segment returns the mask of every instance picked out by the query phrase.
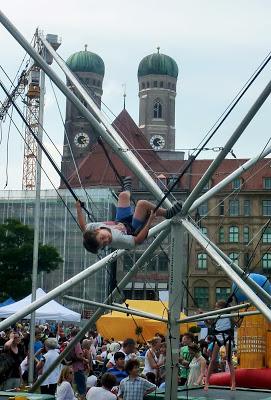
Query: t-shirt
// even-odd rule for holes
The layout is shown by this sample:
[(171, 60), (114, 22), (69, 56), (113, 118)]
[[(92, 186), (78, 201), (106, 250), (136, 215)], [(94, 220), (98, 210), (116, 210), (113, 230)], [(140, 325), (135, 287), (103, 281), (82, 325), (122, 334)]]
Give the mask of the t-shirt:
[(71, 384), (67, 381), (63, 381), (60, 385), (57, 385), (56, 398), (56, 400), (77, 400), (74, 394)]
[(117, 399), (116, 395), (115, 395), (108, 390), (107, 390), (102, 387), (91, 387), (87, 393), (86, 398), (88, 400), (115, 400)]
[[(189, 351), (189, 347), (187, 346), (182, 346), (180, 350), (180, 357), (189, 362), (190, 362), (192, 358)], [(180, 365), (180, 377), (185, 378), (187, 378), (189, 374), (189, 368), (187, 368), (184, 366)]]
[(114, 366), (114, 367), (108, 369), (107, 372), (115, 376), (117, 380), (117, 384), (119, 384), (122, 380), (123, 379), (127, 377), (128, 375), (126, 371), (122, 370), (119, 369)]
[(123, 399), (124, 400), (143, 400), (145, 394), (156, 389), (156, 385), (152, 383), (141, 377), (132, 378), (128, 376), (128, 377), (122, 380), (120, 384), (118, 396), (122, 397)]
[(86, 225), (86, 230), (92, 231), (98, 228), (104, 228), (108, 229), (111, 233), (112, 237), (112, 240), (109, 246), (109, 247), (117, 249), (133, 249), (135, 246), (135, 241), (133, 236), (131, 235), (127, 235), (127, 231), (125, 227), (122, 223), (117, 223), (113, 221), (104, 221), (106, 222), (90, 223)]
[[(52, 349), (45, 353), (40, 360), (44, 362), (43, 373), (46, 372), (53, 363), (58, 357), (60, 352), (56, 349)], [(60, 365), (59, 365), (55, 367), (55, 368), (47, 378), (43, 381), (42, 386), (48, 385), (51, 384), (56, 384), (58, 380), (60, 373), (61, 369)]]
[(216, 331), (221, 332), (226, 331), (231, 329), (231, 322), (230, 318), (219, 318), (216, 323), (215, 326)]
[[(78, 359), (78, 360), (72, 362), (73, 371), (75, 372), (80, 371), (84, 371), (84, 365), (83, 361)], [(77, 357), (82, 354), (83, 354), (82, 349), (80, 343), (77, 343), (74, 347), (74, 353), (76, 357)]]

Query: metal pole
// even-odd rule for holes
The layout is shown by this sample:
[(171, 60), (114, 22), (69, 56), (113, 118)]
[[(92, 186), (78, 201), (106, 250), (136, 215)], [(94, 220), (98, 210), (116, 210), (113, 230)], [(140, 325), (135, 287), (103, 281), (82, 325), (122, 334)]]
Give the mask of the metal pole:
[(221, 249), (206, 236), (199, 230), (198, 229), (199, 234), (201, 234), (208, 243), (208, 244), (214, 248), (217, 252), (229, 265), (243, 280), (246, 280), (247, 285), (251, 287), (256, 294), (267, 304), (271, 304), (271, 295), (267, 292), (256, 282), (252, 280), (252, 278), (248, 276), (248, 274), (228, 257)]
[[(68, 280), (52, 290), (44, 296), (38, 299), (34, 303), (30, 304), (23, 309), (17, 312), (11, 316), (0, 322), (0, 330), (4, 330), (26, 316), (27, 315), (58, 296), (66, 291), (81, 281), (87, 278), (93, 274), (101, 268), (109, 264), (117, 259), (127, 251), (123, 250), (115, 250), (114, 252), (108, 255), (101, 260), (98, 261), (91, 266), (77, 274), (73, 277)], [(166, 228), (170, 224), (170, 220), (165, 220), (151, 229), (148, 237), (154, 236), (162, 230)], [(167, 232), (167, 228), (165, 231)]]
[[(117, 288), (105, 299), (104, 303), (109, 305), (113, 298), (119, 298), (120, 296), (119, 290), (123, 290), (127, 284), (131, 281), (132, 277), (138, 272), (139, 268), (143, 266), (153, 254), (155, 250), (163, 241), (168, 234), (168, 228), (167, 230), (162, 231), (137, 261), (131, 269), (126, 275), (120, 282)], [(50, 374), (55, 368), (66, 356), (71, 350), (84, 336), (88, 331), (95, 323), (103, 313), (103, 308), (99, 307), (93, 315), (72, 341), (68, 345), (55, 361), (41, 377), (36, 381), (31, 389), (32, 392), (34, 392)]]
[[(42, 150), (39, 145), (37, 149), (36, 174), (36, 193), (35, 204), (34, 227), (34, 233), (33, 256), (32, 281), (32, 291), (31, 302), (33, 303), (36, 299), (38, 269), (39, 236), (40, 222), (40, 202), (41, 180), (41, 170), (42, 154)], [(29, 363), (28, 384), (31, 385), (33, 384), (34, 376), (34, 354), (35, 332), (35, 311), (31, 312), (30, 329), (29, 357)], [(45, 73), (40, 69), (40, 82), (39, 115), (38, 137), (42, 143), (43, 131), (44, 102), (45, 88)]]
[(166, 379), (165, 400), (177, 400), (179, 363), (179, 357), (180, 337), (179, 324), (176, 322), (180, 315), (183, 290), (182, 282), (183, 278), (183, 272), (185, 268), (186, 259), (185, 254), (184, 229), (180, 221), (176, 217), (172, 219), (171, 232), (171, 249), (169, 271), (169, 299), (168, 322), (167, 348), (166, 367)]
[[(78, 110), (90, 123), (96, 135), (101, 136), (104, 140), (122, 160), (133, 173), (139, 178), (158, 201), (162, 199), (164, 195), (162, 191), (150, 176), (131, 151), (127, 155), (127, 145), (122, 140), (115, 129), (110, 126), (110, 132), (114, 132), (112, 133), (108, 133), (108, 123), (106, 128), (101, 124), (103, 120), (98, 121), (79, 99), (65, 84), (27, 41), (12, 23), (8, 19), (0, 10), (0, 21), (3, 25), (26, 51), (35, 61), (40, 68), (47, 74), (56, 85)], [(171, 204), (167, 198), (164, 202), (165, 207), (170, 208)], [(75, 85), (78, 91), (80, 86), (82, 90), (81, 86), (77, 81)], [(91, 108), (91, 105), (86, 98), (86, 101)], [(114, 139), (112, 136), (114, 134)], [(52, 54), (51, 49), (50, 52)]]
[[(225, 318), (245, 317), (248, 316), (258, 315), (262, 313), (259, 311), (245, 311), (245, 312), (225, 314), (221, 314), (213, 315), (207, 318), (210, 319)], [(199, 318), (195, 320), (195, 322), (202, 321), (204, 321), (206, 318)]]
[(94, 301), (92, 301), (71, 296), (63, 296), (63, 298), (80, 303), (92, 305), (106, 309), (117, 311), (121, 313), (134, 315), (166, 323), (168, 322), (167, 319), (160, 317), (157, 315), (152, 314), (138, 310), (129, 308), (130, 307), (122, 307), (121, 305), (117, 306), (112, 304), (110, 305), (105, 304)]
[(214, 195), (221, 191), (221, 190), (244, 172), (248, 170), (252, 167), (260, 160), (264, 159), (267, 155), (271, 153), (271, 146), (269, 146), (257, 156), (256, 157), (249, 160), (234, 171), (228, 176), (221, 181), (216, 185), (210, 189), (205, 193), (201, 196), (195, 200), (189, 209), (189, 213), (196, 209), (199, 205), (205, 202), (211, 198)]
[(209, 180), (220, 164), (232, 148), (244, 131), (265, 101), (271, 93), (271, 81), (270, 81), (245, 116), (241, 122), (227, 142), (224, 147), (218, 155), (213, 161), (196, 186), (188, 197), (185, 201), (183, 205), (182, 211), (182, 215), (187, 214), (191, 206), (198, 197), (204, 187), (209, 181)]
[(212, 315), (217, 315), (222, 314), (228, 311), (237, 310), (244, 308), (248, 308), (250, 305), (250, 303), (246, 303), (238, 305), (237, 305), (221, 309), (218, 309), (214, 310), (204, 313), (197, 314), (177, 320), (178, 323), (184, 323), (208, 317)]
[(205, 250), (220, 266), (229, 277), (233, 281), (234, 281), (239, 288), (246, 294), (248, 298), (256, 307), (258, 309), (264, 314), (267, 319), (271, 322), (271, 312), (267, 305), (263, 302), (233, 269), (225, 262), (224, 258), (219, 255), (213, 247), (208, 245), (208, 241), (204, 237), (198, 233), (197, 229), (191, 223), (186, 220), (183, 220), (183, 224), (185, 227), (191, 234), (199, 243)]

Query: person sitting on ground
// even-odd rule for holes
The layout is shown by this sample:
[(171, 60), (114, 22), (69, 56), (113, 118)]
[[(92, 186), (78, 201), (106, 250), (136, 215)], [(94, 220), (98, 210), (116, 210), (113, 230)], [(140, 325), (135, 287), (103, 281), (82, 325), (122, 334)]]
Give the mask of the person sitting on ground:
[(119, 385), (122, 380), (123, 379), (127, 377), (128, 375), (124, 368), (125, 366), (125, 355), (123, 352), (119, 351), (114, 354), (115, 367), (114, 365), (113, 367), (108, 369), (107, 372), (110, 373), (115, 376), (117, 381), (117, 385)]
[(115, 400), (117, 399), (116, 395), (111, 392), (111, 391), (116, 384), (116, 377), (110, 373), (106, 373), (102, 375), (101, 382), (101, 387), (93, 387), (89, 389), (86, 396), (86, 400)]
[(190, 370), (187, 382), (188, 386), (195, 386), (202, 385), (206, 370), (206, 361), (204, 357), (202, 355), (200, 350), (200, 346), (195, 343), (192, 343), (192, 344), (188, 346), (190, 354), (190, 356), (192, 359), (189, 365)]
[(155, 216), (162, 217), (170, 219), (180, 211), (182, 207), (181, 203), (177, 202), (169, 209), (160, 208), (154, 213), (155, 205), (146, 200), (138, 200), (133, 214), (130, 202), (131, 194), (131, 177), (126, 177), (123, 181), (123, 190), (119, 195), (115, 221), (109, 221), (86, 224), (85, 219), (83, 215), (80, 201), (76, 201), (77, 216), (78, 222), (83, 233), (83, 244), (86, 250), (96, 254), (98, 250), (108, 246), (115, 249), (132, 249), (137, 245), (143, 243), (147, 237), (150, 228)]
[(120, 400), (143, 400), (144, 396), (156, 390), (156, 385), (143, 378), (139, 376), (140, 364), (138, 360), (128, 360), (126, 364), (125, 369), (129, 376), (121, 381), (119, 389), (118, 398)]
[(57, 383), (56, 400), (77, 400), (77, 399), (74, 394), (72, 387), (73, 375), (73, 370), (71, 366), (64, 366), (62, 369)]

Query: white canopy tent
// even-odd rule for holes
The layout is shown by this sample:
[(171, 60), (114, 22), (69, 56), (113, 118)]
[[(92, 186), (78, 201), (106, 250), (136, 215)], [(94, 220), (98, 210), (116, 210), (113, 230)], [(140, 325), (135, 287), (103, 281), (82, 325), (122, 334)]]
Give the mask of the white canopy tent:
[[(69, 321), (80, 322), (81, 318), (80, 314), (69, 309), (63, 306), (54, 300), (50, 301), (36, 310), (36, 319), (39, 320)], [(31, 303), (31, 294), (19, 301), (9, 305), (0, 308), (0, 318), (7, 318), (15, 313), (19, 310), (24, 308)], [(38, 299), (46, 295), (42, 288), (38, 288), (36, 292), (36, 298)], [(30, 314), (23, 318), (30, 319)]]

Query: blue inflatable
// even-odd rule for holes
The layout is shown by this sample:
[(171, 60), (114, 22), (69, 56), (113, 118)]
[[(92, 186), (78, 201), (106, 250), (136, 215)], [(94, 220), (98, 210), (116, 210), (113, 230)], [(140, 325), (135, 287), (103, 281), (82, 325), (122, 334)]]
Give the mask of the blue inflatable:
[[(255, 282), (264, 289), (267, 293), (271, 295), (271, 286), (270, 282), (266, 276), (254, 273), (251, 273), (247, 275)], [(232, 290), (235, 296), (238, 303), (241, 302), (247, 301), (248, 299), (244, 292), (238, 288), (237, 287), (235, 283), (233, 283), (232, 288)], [(246, 282), (246, 278), (244, 278), (245, 283)]]

